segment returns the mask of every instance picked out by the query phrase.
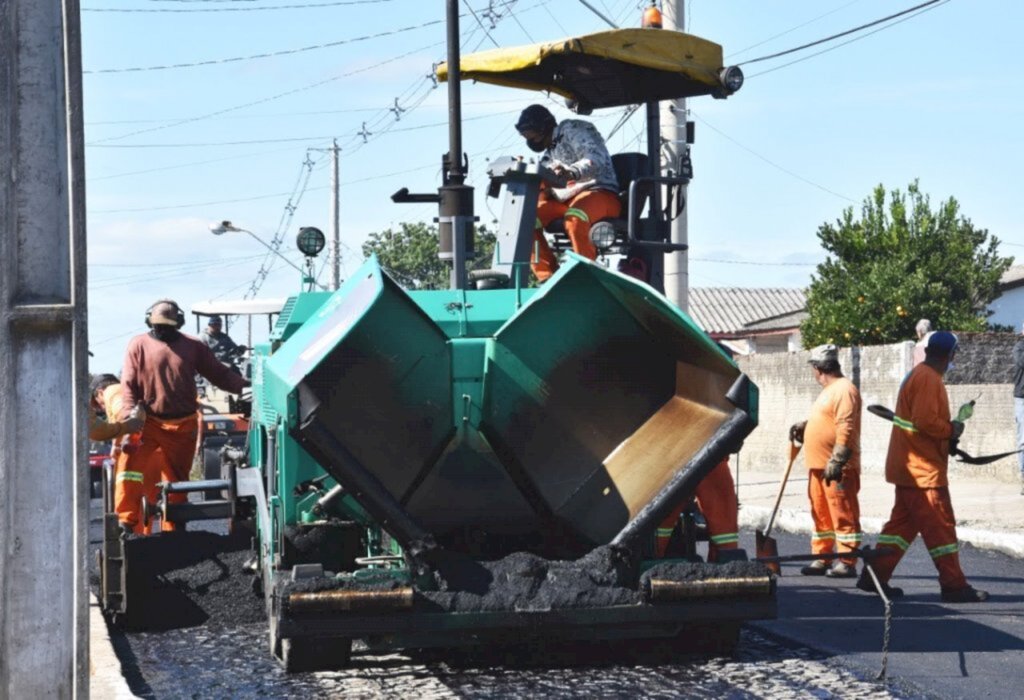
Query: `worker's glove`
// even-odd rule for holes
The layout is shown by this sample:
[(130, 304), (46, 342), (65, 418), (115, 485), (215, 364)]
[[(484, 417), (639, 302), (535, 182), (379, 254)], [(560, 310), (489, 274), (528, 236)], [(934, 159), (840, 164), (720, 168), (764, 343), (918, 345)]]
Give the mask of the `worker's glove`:
[(824, 470), (824, 481), (826, 486), (830, 486), (832, 482), (841, 482), (843, 477), (843, 468), (849, 460), (852, 455), (852, 451), (848, 446), (838, 444), (834, 446), (831, 457)]
[(951, 440), (958, 440), (961, 436), (964, 431), (965, 427), (964, 423), (959, 421), (953, 420), (951, 424), (952, 429)]
[(806, 425), (806, 421), (793, 424), (790, 428), (789, 437), (791, 442), (803, 443), (804, 439), (804, 433)]
[(146, 418), (146, 412), (143, 405), (140, 403), (135, 405), (129, 413), (127, 418), (123, 423), (124, 429), (126, 433), (133, 433), (140, 432), (144, 425)]

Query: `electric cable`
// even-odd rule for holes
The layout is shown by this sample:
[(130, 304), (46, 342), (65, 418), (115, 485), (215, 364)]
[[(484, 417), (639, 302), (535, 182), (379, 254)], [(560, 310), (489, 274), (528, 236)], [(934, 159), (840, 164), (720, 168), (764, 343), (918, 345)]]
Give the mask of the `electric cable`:
[(339, 0), (337, 1), (316, 4), (312, 3), (265, 6), (235, 7), (189, 8), (95, 8), (85, 7), (81, 8), (81, 12), (110, 13), (205, 13), (228, 12), (247, 12), (277, 10), (325, 8), (331, 7), (357, 5), (376, 4), (394, 1), (392, 0)]
[(428, 21), (422, 24), (331, 42), (297, 48), (237, 57), (233, 57), (186, 63), (150, 66), (88, 70), (83, 70), (82, 74), (104, 74), (155, 71), (216, 65), (290, 55), (316, 50), (351, 44), (403, 33), (444, 23), (445, 19)]
[(741, 66), (772, 59), (787, 55), (846, 36), (916, 11), (938, 3), (948, 2), (948, 0), (929, 0), (920, 4), (902, 11), (839, 33), (796, 47), (736, 64)]

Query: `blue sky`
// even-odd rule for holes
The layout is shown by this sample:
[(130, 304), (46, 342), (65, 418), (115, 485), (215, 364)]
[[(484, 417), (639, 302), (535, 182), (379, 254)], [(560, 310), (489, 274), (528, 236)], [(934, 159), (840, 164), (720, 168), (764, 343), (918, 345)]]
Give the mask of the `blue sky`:
[[(433, 63), (445, 58), (444, 0), (82, 0), (88, 217), (91, 370), (118, 372), (127, 339), (143, 330), (143, 311), (157, 297), (174, 297), (187, 310), (199, 299), (239, 299), (251, 290), (266, 250), (245, 234), (211, 235), (207, 225), (226, 218), (269, 241), (284, 229), (284, 254), (298, 261), (293, 241), (298, 226), (329, 228), (329, 175), (326, 147), (337, 137), (341, 152), (341, 230), (345, 253), (342, 277), (361, 263), (360, 245), (370, 232), (436, 216), (434, 206), (392, 204), (390, 195), (402, 187), (429, 193), (438, 187), (440, 155), (447, 149), (447, 92), (428, 78)], [(934, 202), (955, 196), (967, 217), (1002, 240), (1004, 255), (1024, 254), (1023, 198), (1013, 188), (1024, 153), (1024, 71), (1017, 45), (1024, 20), (1024, 3), (1008, 0), (948, 0), (880, 31), (871, 30), (783, 58), (743, 65), (747, 84), (729, 100), (695, 99), (687, 103), (697, 127), (689, 205), (691, 286), (805, 286), (823, 255), (815, 234), (818, 226), (859, 205), (877, 184), (902, 189), (916, 177)], [(687, 31), (722, 44), (727, 64), (739, 63), (826, 37), (919, 4), (912, 0), (688, 0)], [(468, 13), (461, 21), (464, 51), (531, 43), (607, 29), (604, 21), (576, 0), (467, 0), (488, 32)], [(498, 216), (498, 200), (484, 201), (486, 158), (526, 153), (512, 126), (520, 109), (533, 102), (546, 102), (560, 119), (570, 115), (537, 93), (466, 83), (463, 87), (466, 149), (482, 222)], [(298, 285), (294, 269), (277, 262), (259, 287), (259, 297), (286, 297)], [(589, 0), (622, 27), (639, 24), (638, 0)], [(608, 141), (612, 151), (634, 150), (643, 125), (640, 113)], [(590, 116), (606, 135), (622, 113), (616, 108)]]

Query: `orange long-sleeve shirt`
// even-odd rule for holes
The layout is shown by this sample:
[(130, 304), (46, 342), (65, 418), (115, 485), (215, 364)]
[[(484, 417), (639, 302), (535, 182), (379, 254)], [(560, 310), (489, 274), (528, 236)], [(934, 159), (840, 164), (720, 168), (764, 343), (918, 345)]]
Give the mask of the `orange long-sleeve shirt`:
[(804, 432), (805, 463), (809, 469), (824, 469), (832, 454), (833, 449), (837, 444), (846, 446), (853, 452), (846, 466), (854, 470), (860, 471), (861, 396), (855, 385), (845, 377), (839, 377), (828, 384), (819, 395), (812, 406)]
[(895, 412), (898, 420), (908, 422), (913, 428), (906, 428), (894, 421), (886, 461), (886, 480), (896, 485), (923, 488), (943, 487), (948, 485), (949, 440), (952, 434), (948, 396), (940, 372), (926, 364), (919, 364), (904, 379), (899, 392)]

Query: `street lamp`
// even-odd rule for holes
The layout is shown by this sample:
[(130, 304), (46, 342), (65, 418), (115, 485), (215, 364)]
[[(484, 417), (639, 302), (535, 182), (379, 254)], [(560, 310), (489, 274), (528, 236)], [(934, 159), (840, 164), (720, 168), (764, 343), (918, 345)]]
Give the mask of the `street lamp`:
[(222, 235), (229, 232), (243, 232), (248, 234), (275, 255), (291, 267), (301, 273), (304, 281), (308, 282), (321, 289), (327, 289), (312, 278), (312, 270), (304, 270), (294, 263), (273, 247), (268, 244), (251, 231), (233, 225), (231, 221), (225, 220), (218, 223), (213, 223), (209, 225), (209, 230), (215, 235)]

